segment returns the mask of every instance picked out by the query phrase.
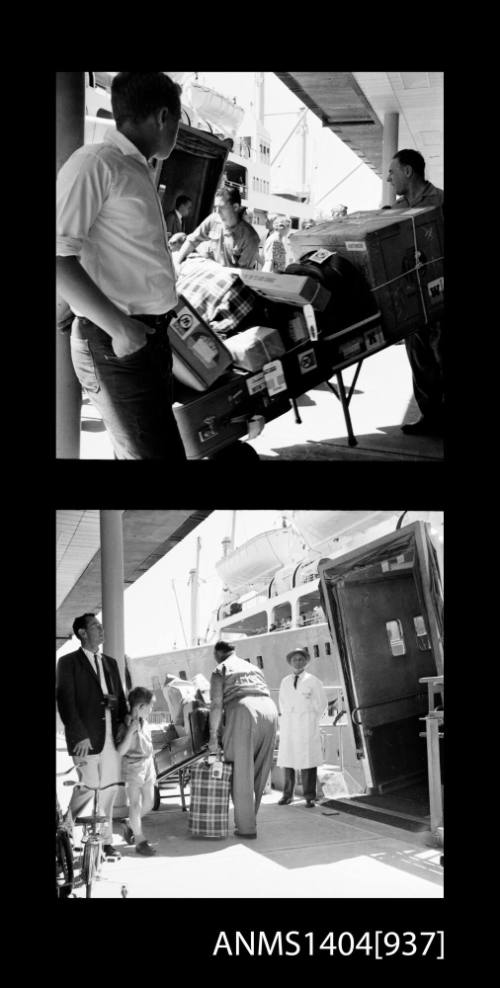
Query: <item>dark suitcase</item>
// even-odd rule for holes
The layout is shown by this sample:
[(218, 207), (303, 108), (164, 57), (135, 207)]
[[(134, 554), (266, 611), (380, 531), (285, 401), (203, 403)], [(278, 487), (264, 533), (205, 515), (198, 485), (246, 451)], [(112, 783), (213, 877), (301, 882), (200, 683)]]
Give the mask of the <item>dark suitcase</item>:
[(157, 777), (159, 778), (177, 765), (181, 766), (186, 761), (193, 757), (194, 754), (192, 741), (190, 737), (181, 737), (166, 743), (159, 751), (154, 754), (154, 759)]
[(270, 395), (265, 373), (261, 371), (255, 374), (232, 374), (228, 382), (213, 388), (202, 395), (176, 390), (177, 398), (185, 403), (173, 407), (187, 458), (198, 459), (209, 456), (234, 443), (248, 432), (249, 420), (256, 415), (263, 416), (267, 422), (288, 411), (291, 405), (283, 393), (276, 391)]
[[(197, 764), (191, 769), (190, 789), (189, 830), (192, 835), (210, 838), (226, 838), (228, 831), (229, 805), (232, 771), (232, 765), (228, 763), (217, 763), (208, 764), (205, 760)], [(216, 765), (221, 765), (222, 777), (216, 778)]]
[(304, 394), (311, 389), (329, 379), (332, 375), (329, 359), (327, 355), (327, 348), (319, 341), (315, 343), (308, 341), (291, 349), (281, 358), (288, 392), (291, 398), (296, 398)]
[(313, 279), (317, 279), (330, 293), (330, 300), (323, 311), (315, 314), (319, 334), (330, 335), (375, 314), (377, 310), (376, 301), (363, 273), (338, 252), (325, 252), (326, 256), (323, 262), (316, 259), (321, 252), (315, 251), (303, 257), (300, 262), (289, 265), (285, 271), (292, 273), (306, 274)]
[(208, 745), (209, 737), (209, 709), (204, 707), (200, 707), (190, 712), (189, 717), (193, 750), (195, 754), (200, 752)]

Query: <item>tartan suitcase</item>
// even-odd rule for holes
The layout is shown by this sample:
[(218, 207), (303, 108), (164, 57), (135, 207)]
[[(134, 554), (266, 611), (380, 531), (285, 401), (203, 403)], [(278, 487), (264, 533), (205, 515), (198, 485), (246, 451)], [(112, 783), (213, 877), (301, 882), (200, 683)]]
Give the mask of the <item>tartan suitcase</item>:
[(222, 762), (222, 778), (214, 778), (214, 770), (216, 763), (209, 764), (205, 761), (197, 764), (191, 769), (189, 821), (189, 830), (192, 835), (210, 838), (226, 838), (228, 831), (229, 801), (232, 772), (232, 764)]

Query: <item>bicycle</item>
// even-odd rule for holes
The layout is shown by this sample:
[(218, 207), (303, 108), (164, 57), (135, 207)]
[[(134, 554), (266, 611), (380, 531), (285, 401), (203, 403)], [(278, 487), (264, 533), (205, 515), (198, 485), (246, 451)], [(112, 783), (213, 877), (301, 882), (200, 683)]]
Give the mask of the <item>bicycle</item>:
[(125, 782), (116, 782), (100, 787), (91, 787), (80, 782), (69, 780), (62, 785), (72, 785), (79, 789), (85, 789), (94, 793), (92, 814), (75, 817), (75, 824), (83, 826), (82, 842), (84, 846), (81, 860), (80, 879), (82, 886), (84, 883), (86, 890), (86, 898), (91, 898), (93, 883), (100, 869), (102, 854), (103, 839), (100, 829), (102, 823), (107, 820), (106, 816), (99, 813), (99, 792), (115, 786), (124, 786)]
[[(74, 882), (74, 861), (73, 850), (69, 831), (65, 824), (62, 809), (56, 794), (56, 894), (58, 898), (66, 898), (70, 896), (73, 890)], [(66, 772), (57, 773), (58, 777), (67, 775), (70, 771), (76, 771), (73, 764)], [(72, 780), (62, 784), (74, 785), (77, 780)]]

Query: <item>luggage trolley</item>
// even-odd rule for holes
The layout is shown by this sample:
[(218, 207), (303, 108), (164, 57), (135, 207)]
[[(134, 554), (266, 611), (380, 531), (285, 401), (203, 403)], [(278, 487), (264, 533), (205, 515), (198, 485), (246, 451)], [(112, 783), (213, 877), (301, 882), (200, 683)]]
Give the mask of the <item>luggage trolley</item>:
[[(160, 806), (162, 784), (166, 784), (176, 776), (180, 790), (182, 811), (186, 812), (185, 786), (188, 781), (190, 768), (206, 756), (208, 749), (208, 711), (197, 710), (189, 713), (190, 736), (173, 739), (154, 751), (154, 758), (157, 775), (153, 810), (158, 810)], [(202, 713), (202, 731), (196, 721)]]

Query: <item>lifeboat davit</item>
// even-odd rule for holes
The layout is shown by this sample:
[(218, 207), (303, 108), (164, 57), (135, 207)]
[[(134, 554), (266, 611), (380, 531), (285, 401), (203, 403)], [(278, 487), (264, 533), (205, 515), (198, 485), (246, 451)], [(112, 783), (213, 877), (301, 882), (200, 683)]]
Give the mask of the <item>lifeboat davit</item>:
[(300, 534), (289, 528), (268, 531), (257, 535), (216, 563), (216, 572), (226, 588), (235, 593), (240, 593), (248, 589), (269, 582), (275, 573), (294, 559), (298, 562), (303, 555), (304, 549), (304, 542)]

